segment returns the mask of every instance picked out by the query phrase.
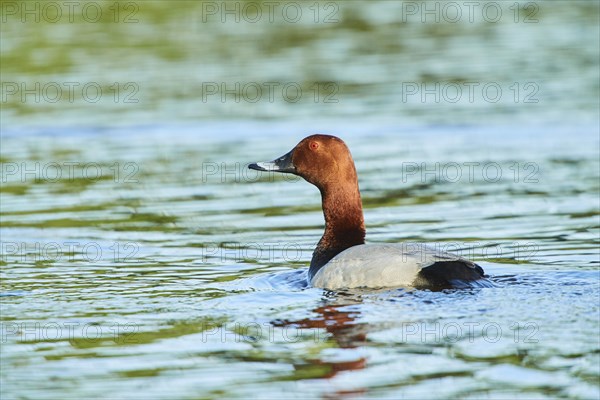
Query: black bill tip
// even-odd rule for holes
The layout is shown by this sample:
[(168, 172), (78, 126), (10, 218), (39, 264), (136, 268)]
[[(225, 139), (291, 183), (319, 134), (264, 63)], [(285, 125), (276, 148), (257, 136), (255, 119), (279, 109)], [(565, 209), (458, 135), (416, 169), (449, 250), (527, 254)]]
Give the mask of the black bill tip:
[(283, 156), (276, 159), (272, 161), (266, 162), (258, 162), (249, 164), (247, 168), (259, 171), (268, 171), (284, 173), (295, 173), (296, 169), (292, 161), (293, 150)]
[(267, 171), (257, 163), (252, 163), (248, 165), (248, 168), (253, 170), (262, 171)]

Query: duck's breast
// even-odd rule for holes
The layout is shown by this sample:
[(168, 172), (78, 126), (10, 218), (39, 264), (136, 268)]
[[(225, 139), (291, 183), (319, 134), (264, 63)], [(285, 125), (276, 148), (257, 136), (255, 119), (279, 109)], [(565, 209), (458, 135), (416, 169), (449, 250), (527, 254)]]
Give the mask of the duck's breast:
[[(396, 287), (412, 287), (419, 283), (423, 275), (419, 273), (425, 268), (439, 264), (455, 264), (463, 267), (468, 271), (473, 270), (475, 278), (483, 278), (483, 270), (473, 263), (454, 254), (437, 251), (424, 245), (411, 243), (409, 244), (399, 243), (397, 244), (367, 244), (351, 247), (340, 253), (332, 259), (315, 274), (311, 281), (312, 286), (333, 290), (345, 288), (355, 288), (364, 287), (373, 288)], [(480, 272), (475, 269), (479, 268)]]

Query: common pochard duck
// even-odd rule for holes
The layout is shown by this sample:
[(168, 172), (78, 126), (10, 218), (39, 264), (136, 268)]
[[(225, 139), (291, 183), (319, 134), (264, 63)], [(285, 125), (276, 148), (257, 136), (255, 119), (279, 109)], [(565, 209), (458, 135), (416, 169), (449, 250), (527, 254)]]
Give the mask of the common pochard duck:
[(313, 287), (335, 290), (350, 288), (384, 288), (409, 287), (435, 289), (461, 287), (479, 287), (492, 285), (485, 277), (483, 269), (473, 262), (454, 254), (439, 251), (420, 244), (365, 244), (365, 226), (356, 170), (352, 156), (346, 144), (338, 137), (320, 134), (307, 137), (301, 141), (288, 153), (270, 162), (259, 162), (248, 165), (250, 169), (294, 174), (300, 176), (320, 189), (326, 230), (313, 253), (307, 278)]

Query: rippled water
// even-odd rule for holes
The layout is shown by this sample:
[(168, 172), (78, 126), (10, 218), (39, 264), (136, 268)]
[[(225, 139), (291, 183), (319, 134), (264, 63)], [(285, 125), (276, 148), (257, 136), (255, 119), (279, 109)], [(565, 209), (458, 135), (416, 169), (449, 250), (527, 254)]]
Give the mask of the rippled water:
[[(332, 398), (600, 399), (599, 145), (600, 42), (598, 1), (494, 2), (504, 14), (494, 23), (477, 14), (468, 22), (466, 2), (299, 2), (304, 18), (291, 24), (278, 10), (271, 22), (266, 13), (255, 23), (206, 12), (225, 2), (95, 2), (104, 12), (97, 22), (66, 14), (57, 23), (18, 14), (22, 2), (1, 2), (0, 34), (2, 63), (0, 238), (0, 395), (3, 399), (158, 398)], [(369, 242), (421, 242), (477, 260), (497, 287), (436, 292), (403, 289), (372, 291), (329, 292), (308, 287), (305, 276), (311, 253), (323, 230), (319, 191), (299, 178), (260, 174), (245, 167), (250, 162), (274, 159), (311, 133), (332, 133), (346, 140), (357, 164)], [(443, 4), (458, 4), (464, 14), (458, 23), (410, 12), (412, 6), (443, 9)], [(101, 88), (104, 96), (93, 102), (79, 89), (87, 85)], [(498, 102), (480, 91), (487, 84), (503, 90)], [(300, 99), (279, 90), (287, 84), (303, 90)], [(231, 7), (256, 4), (266, 10), (267, 2), (228, 2)], [(271, 99), (265, 88), (272, 83), (278, 88)], [(471, 101), (466, 85), (478, 88)], [(252, 88), (265, 90), (256, 102)], [(55, 87), (63, 88), (62, 97), (55, 101)], [(77, 84), (72, 100), (66, 87)], [(455, 103), (455, 87), (464, 89)]]
[[(208, 124), (133, 130), (85, 131), (4, 136), (2, 152), (5, 179), (2, 194), (2, 398), (137, 397), (141, 388), (152, 398), (259, 397), (335, 397), (594, 398), (598, 396), (599, 363), (598, 140), (593, 127), (543, 127), (524, 130), (477, 127), (420, 129), (392, 126), (353, 125), (340, 132), (352, 150), (360, 176), (369, 242), (425, 242), (459, 252), (480, 262), (498, 288), (436, 292), (403, 290), (332, 293), (306, 286), (305, 271), (323, 224), (318, 191), (306, 182), (245, 171), (246, 162), (272, 158), (292, 147), (303, 134), (277, 135), (283, 124), (246, 123), (242, 132), (237, 124)], [(36, 178), (24, 174), (23, 166), (41, 171)], [(451, 169), (463, 168), (459, 178)]]
[[(46, 22), (48, 15), (22, 15), (24, 6), (5, 16), (6, 22), (1, 24), (4, 92), (0, 126), (9, 127), (14, 123), (47, 125), (48, 121), (95, 126), (194, 121), (200, 118), (223, 120), (240, 119), (285, 119), (334, 117), (386, 119), (396, 116), (411, 124), (431, 123), (440, 124), (531, 122), (562, 123), (566, 120), (595, 122), (599, 106), (599, 3), (593, 0), (528, 2), (450, 2), (462, 15), (457, 21), (444, 2), (401, 1), (277, 2), (270, 18), (268, 2), (232, 2), (227, 15), (224, 2), (170, 1), (166, 2), (151, 1), (102, 3), (103, 18), (97, 22), (92, 14), (85, 19), (80, 5), (70, 24), (67, 8), (58, 23)], [(236, 4), (242, 11), (248, 3), (257, 5), (262, 12), (255, 23), (252, 11), (235, 13)], [(298, 5), (301, 14), (298, 22), (290, 16)], [(115, 20), (114, 4), (120, 4), (120, 12)], [(290, 3), (289, 16), (283, 12)]]

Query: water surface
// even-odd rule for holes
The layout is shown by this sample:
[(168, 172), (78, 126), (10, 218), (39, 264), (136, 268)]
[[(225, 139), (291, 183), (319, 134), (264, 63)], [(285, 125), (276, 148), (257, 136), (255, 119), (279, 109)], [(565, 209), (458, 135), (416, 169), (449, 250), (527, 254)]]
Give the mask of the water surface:
[[(598, 1), (488, 2), (500, 6), (503, 14), (495, 23), (478, 15), (469, 22), (466, 9), (458, 22), (406, 14), (406, 6), (435, 7), (440, 2), (298, 2), (305, 16), (292, 24), (280, 14), (254, 22), (205, 13), (207, 4), (221, 6), (224, 2), (91, 2), (103, 8), (103, 18), (90, 22), (79, 16), (51, 22), (8, 14), (8, 8), (24, 2), (1, 2), (2, 106), (0, 110), (0, 254), (0, 396), (4, 399), (157, 398), (335, 398), (596, 399), (600, 398), (599, 233), (599, 150), (600, 46)], [(251, 162), (274, 159), (311, 133), (336, 134), (347, 142), (357, 163), (369, 242), (422, 242), (469, 257), (483, 266), (496, 288), (434, 292), (407, 289), (331, 292), (307, 287), (305, 272), (324, 225), (318, 190), (297, 178), (260, 174), (245, 167)], [(98, 102), (83, 95), (85, 85), (103, 90)], [(480, 89), (488, 86), (502, 89), (501, 98), (485, 97)], [(302, 90), (301, 98), (281, 91), (286, 85)], [(272, 83), (278, 87), (272, 99), (265, 88)], [(109, 7), (121, 6), (116, 23)], [(79, 88), (71, 100), (66, 84)], [(471, 101), (466, 84), (478, 89)], [(15, 87), (35, 90), (24, 97)], [(243, 6), (267, 2), (230, 2)], [(64, 89), (55, 102), (55, 87)], [(264, 91), (255, 102), (256, 86)], [(451, 90), (463, 88), (461, 99)], [(435, 90), (423, 97), (422, 88)]]
[[(591, 127), (543, 127), (499, 132), (483, 127), (417, 129), (408, 127), (355, 125), (346, 127), (344, 137), (353, 152), (359, 173), (370, 242), (424, 242), (460, 253), (482, 264), (497, 288), (435, 292), (400, 289), (374, 291), (328, 292), (306, 286), (305, 275), (310, 255), (323, 229), (318, 190), (303, 181), (245, 171), (247, 162), (273, 158), (291, 148), (302, 136), (277, 137), (282, 125), (247, 123), (242, 134), (236, 124), (210, 124), (106, 131), (4, 136), (2, 154), (7, 182), (2, 190), (2, 389), (4, 398), (137, 397), (142, 387), (151, 398), (217, 398), (332, 397), (597, 398), (600, 321), (598, 315), (598, 139)], [(39, 176), (6, 173), (7, 165), (34, 167), (39, 162)], [(574, 143), (570, 138), (576, 129), (581, 141)], [(57, 180), (53, 171), (62, 170), (63, 176)], [(464, 171), (457, 179), (456, 164)], [(545, 141), (536, 140), (543, 130)]]

